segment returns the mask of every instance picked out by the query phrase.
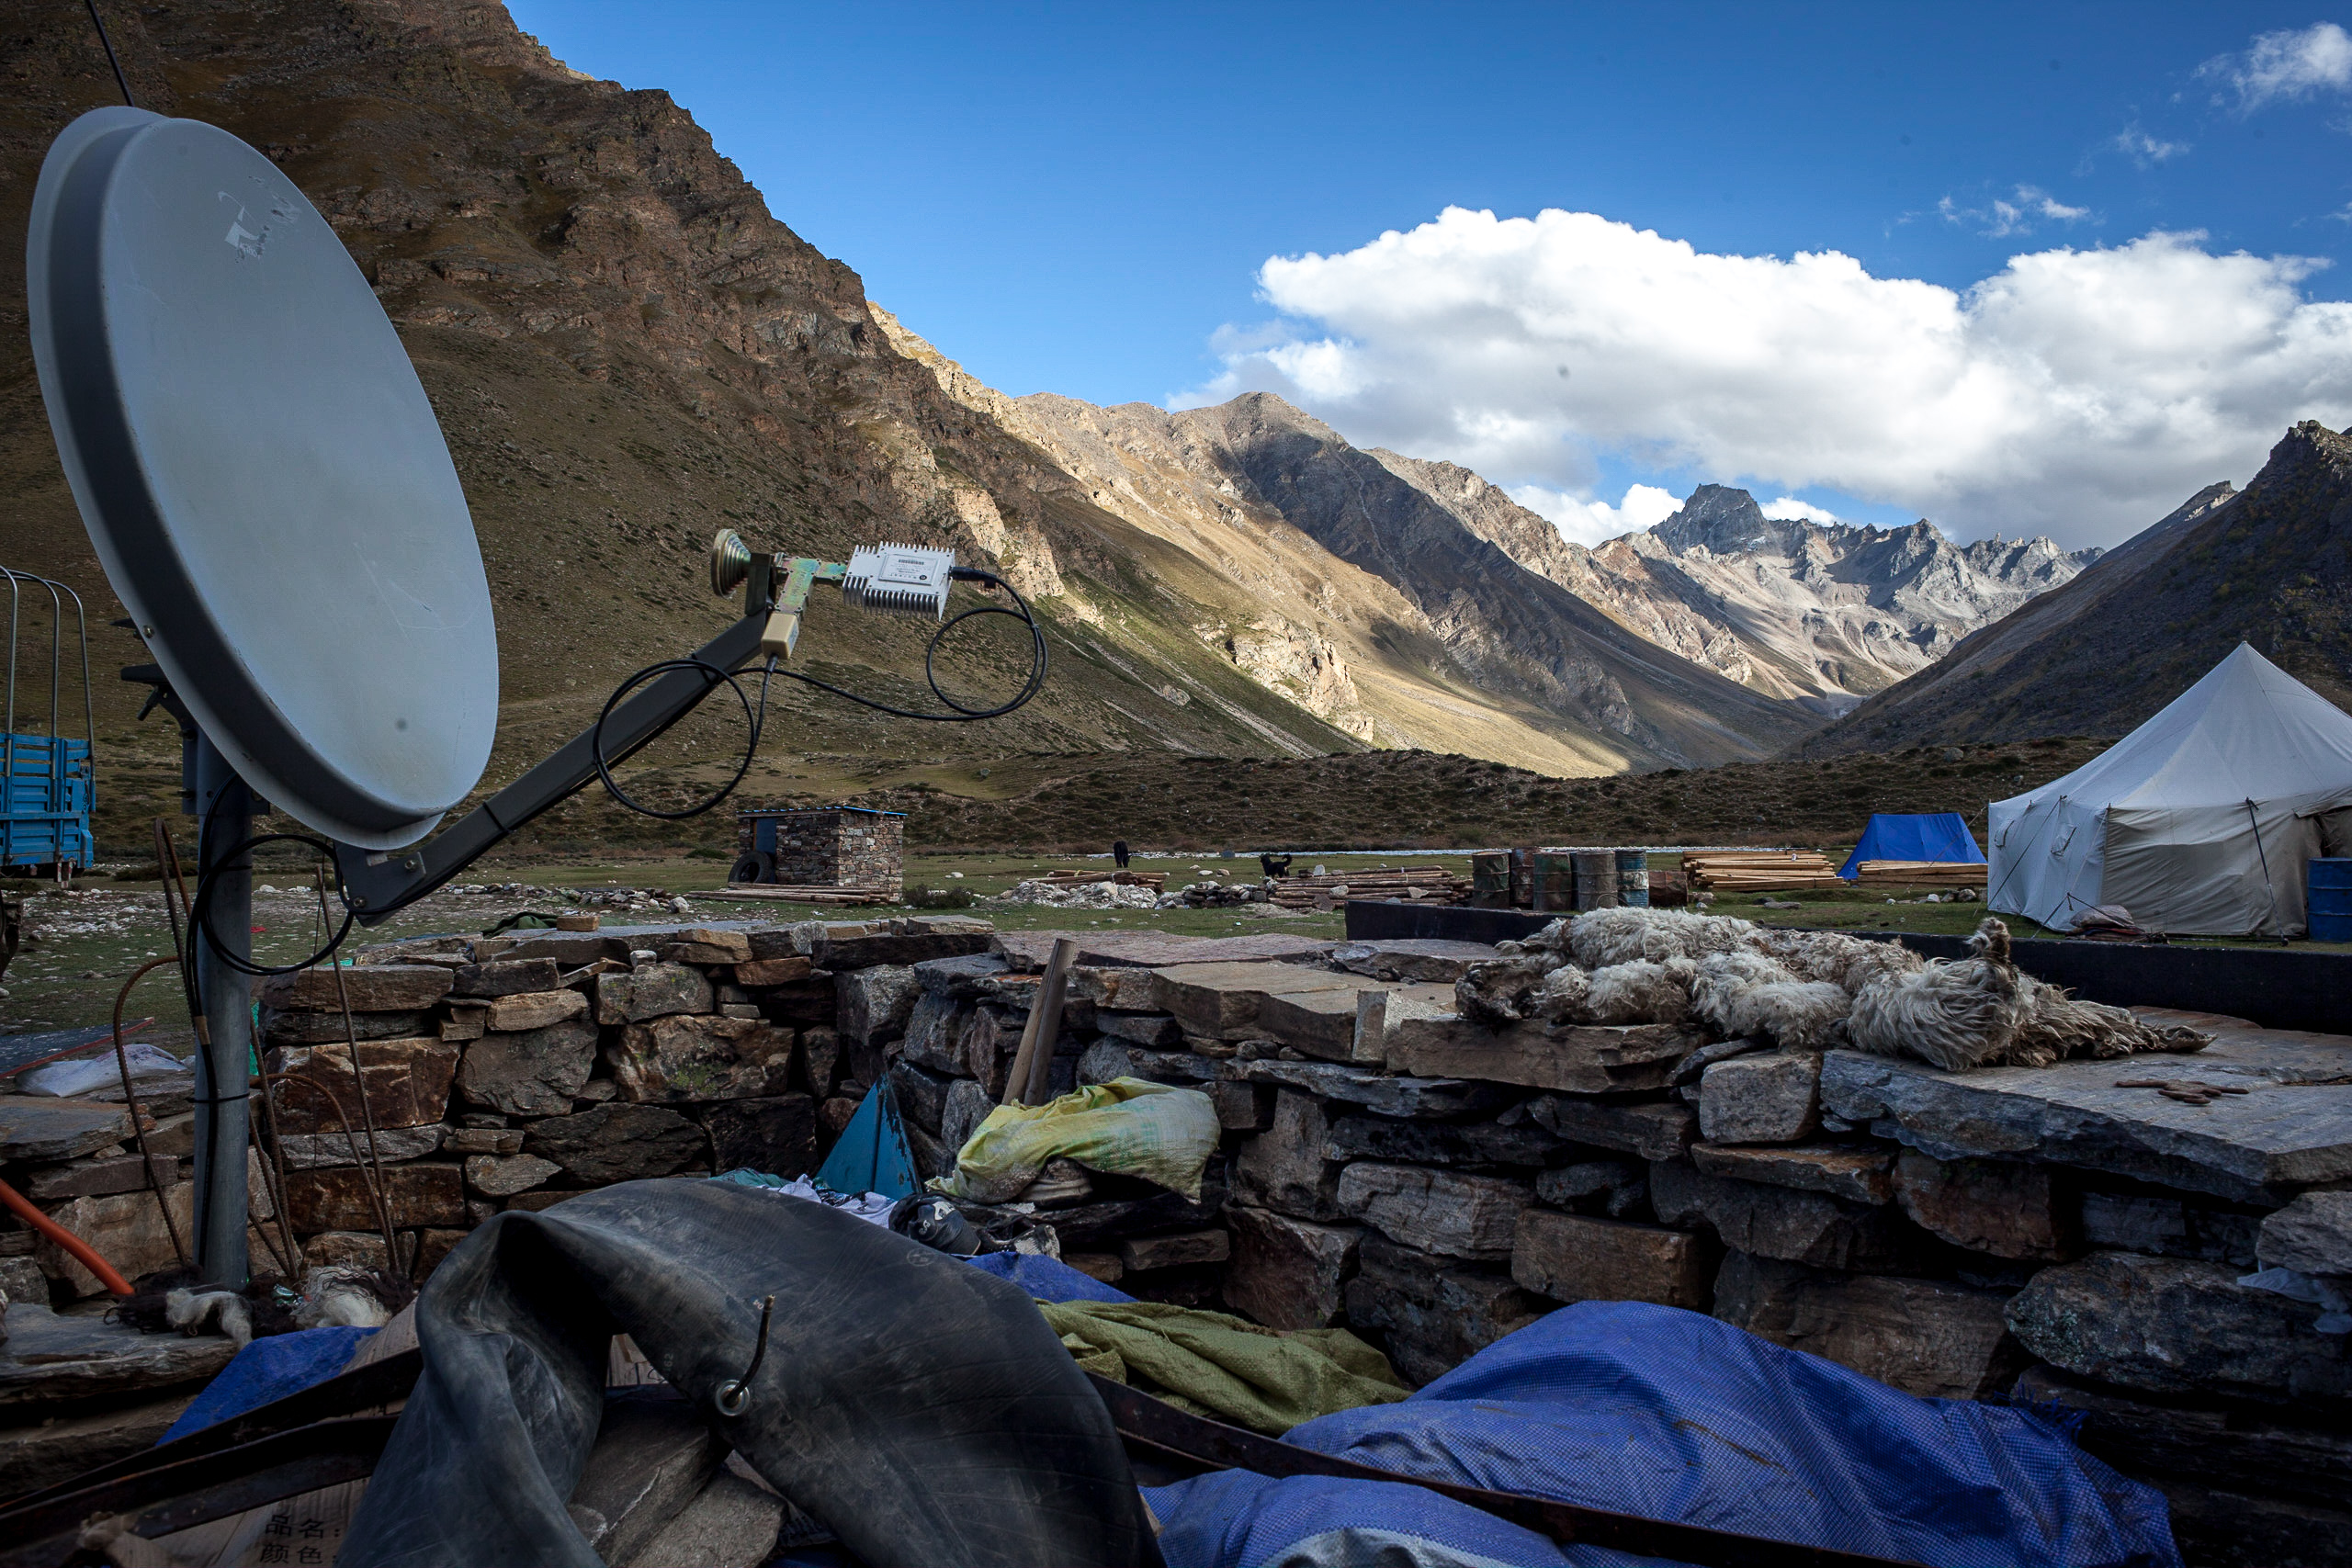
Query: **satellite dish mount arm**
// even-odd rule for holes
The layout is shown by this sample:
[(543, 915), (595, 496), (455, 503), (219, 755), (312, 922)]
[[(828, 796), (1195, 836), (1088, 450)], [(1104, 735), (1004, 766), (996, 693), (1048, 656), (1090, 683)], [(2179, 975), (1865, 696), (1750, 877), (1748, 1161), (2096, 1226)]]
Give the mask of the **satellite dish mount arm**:
[(607, 767), (658, 738), (733, 673), (762, 657), (787, 660), (796, 647), (808, 595), (817, 582), (842, 582), (847, 569), (840, 563), (728, 552), (723, 534), (712, 561), (713, 586), (722, 592), (743, 584), (745, 615), (732, 626), (615, 704), (602, 718), (443, 832), (405, 850), (375, 852), (338, 843), (335, 855), (348, 904), (361, 924), (371, 927), (460, 874), (482, 854), (598, 777), (600, 750)]

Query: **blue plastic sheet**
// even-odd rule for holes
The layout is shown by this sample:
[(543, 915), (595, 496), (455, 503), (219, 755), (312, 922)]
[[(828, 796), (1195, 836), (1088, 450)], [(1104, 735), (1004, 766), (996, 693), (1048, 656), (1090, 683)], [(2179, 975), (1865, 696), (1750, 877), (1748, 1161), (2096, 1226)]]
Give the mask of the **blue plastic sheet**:
[(840, 1193), (876, 1192), (896, 1200), (911, 1195), (920, 1187), (889, 1080), (886, 1077), (864, 1098), (814, 1179)]
[(1143, 1493), (1161, 1528), (1159, 1545), (1168, 1568), (1258, 1568), (1271, 1563), (1372, 1565), (1446, 1563), (1478, 1568), (1609, 1568), (1657, 1562), (1592, 1546), (1559, 1547), (1547, 1538), (1444, 1496), (1402, 1483), (1306, 1476), (1272, 1479), (1241, 1470), (1210, 1472)]
[(316, 1384), (343, 1371), (361, 1340), (379, 1331), (374, 1328), (336, 1326), (302, 1330), (254, 1339), (246, 1345), (206, 1386), (158, 1441), (168, 1442)]
[(999, 1252), (973, 1256), (966, 1259), (975, 1267), (1020, 1286), (1035, 1300), (1054, 1303), (1075, 1301), (1122, 1303), (1136, 1299), (1052, 1258), (1040, 1255)]
[(1871, 815), (1859, 844), (1838, 872), (1838, 877), (1851, 881), (1862, 863), (1877, 859), (1985, 864), (1985, 856), (1970, 832), (1963, 817), (1955, 813), (1919, 815)]
[(2177, 1568), (2164, 1498), (2083, 1453), (2058, 1426), (2024, 1409), (1908, 1395), (1823, 1359), (1783, 1348), (1701, 1314), (1634, 1303), (1582, 1303), (1558, 1310), (1494, 1345), (1402, 1403), (1339, 1413), (1295, 1428), (1284, 1440), (1379, 1468), (1657, 1518), (1952, 1568), (2032, 1562), (2080, 1568)]

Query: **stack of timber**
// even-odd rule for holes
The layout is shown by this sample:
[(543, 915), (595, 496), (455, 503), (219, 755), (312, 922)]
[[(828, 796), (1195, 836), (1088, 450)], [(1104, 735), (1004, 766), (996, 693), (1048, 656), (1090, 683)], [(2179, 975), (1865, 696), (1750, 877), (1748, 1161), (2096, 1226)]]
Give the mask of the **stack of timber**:
[(1349, 899), (1377, 900), (1401, 899), (1452, 904), (1465, 902), (1471, 886), (1468, 880), (1453, 875), (1441, 867), (1375, 868), (1329, 874), (1284, 876), (1273, 884), (1272, 901), (1288, 909), (1330, 908)]
[(888, 889), (851, 888), (829, 886), (798, 886), (734, 883), (722, 891), (695, 895), (707, 898), (754, 901), (776, 901), (831, 906), (898, 904), (899, 896)]
[(1862, 862), (1857, 868), (1856, 883), (1864, 886), (1928, 886), (1944, 888), (1983, 887), (1988, 869), (1984, 863), (1953, 863), (1878, 860)]
[(1054, 886), (1083, 886), (1107, 882), (1118, 886), (1141, 886), (1163, 892), (1168, 879), (1165, 873), (1144, 873), (1123, 870), (1108, 873), (1057, 867), (1042, 877), (1030, 879)]
[(1682, 864), (1690, 889), (1720, 892), (1758, 892), (1843, 887), (1834, 867), (1817, 852), (1796, 850), (1743, 850), (1685, 852)]

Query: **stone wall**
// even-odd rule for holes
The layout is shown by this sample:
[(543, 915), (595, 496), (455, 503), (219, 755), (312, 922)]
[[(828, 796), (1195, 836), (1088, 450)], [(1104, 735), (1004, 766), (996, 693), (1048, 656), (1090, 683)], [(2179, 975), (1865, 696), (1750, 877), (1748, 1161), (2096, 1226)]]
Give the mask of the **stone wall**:
[[(998, 1239), (1049, 1253), (1141, 1297), (1234, 1311), (1279, 1329), (1348, 1325), (1421, 1383), (1563, 1303), (1634, 1299), (1706, 1313), (1922, 1395), (2061, 1405), (2092, 1453), (2165, 1491), (2190, 1562), (2352, 1562), (2352, 1368), (2338, 1292), (2352, 1282), (2352, 1041), (2207, 1021), (2219, 1039), (2200, 1055), (1953, 1074), (1854, 1053), (1788, 1054), (1659, 1025), (1476, 1027), (1455, 1010), (1453, 982), (1490, 947), (1430, 940), (1342, 944), (1272, 933), (1211, 941), (1122, 931), (1082, 935), (1049, 1075), (1054, 1091), (1132, 1076), (1206, 1092), (1226, 1131), (1196, 1202), (1132, 1179), (1054, 1167), (1019, 1202), (963, 1207)], [(1055, 932), (997, 933), (962, 916), (783, 926), (662, 927), (402, 945), (344, 970), (402, 1251), (420, 1272), (485, 1217), (624, 1179), (698, 1175), (743, 1164), (786, 1176), (812, 1169), (873, 1085), (890, 1082), (921, 1176), (936, 1177), (1001, 1093)], [(381, 1258), (371, 1205), (330, 1103), (352, 1087), (331, 973), (270, 982), (262, 1020), (286, 1144), (288, 1211), (311, 1259)], [(149, 1268), (169, 1259), (119, 1108), (74, 1101), (9, 1122), (0, 1173)], [(63, 1301), (96, 1286), (0, 1229), (0, 1259)], [(160, 1106), (159, 1153), (184, 1156), (185, 1107)], [(2244, 1282), (2261, 1269), (2287, 1269), (2312, 1301)]]
[[(787, 886), (887, 889), (895, 895), (903, 889), (904, 818), (899, 815), (838, 807), (760, 816), (774, 822), (775, 882)], [(739, 854), (754, 849), (755, 819), (748, 816), (739, 818)]]

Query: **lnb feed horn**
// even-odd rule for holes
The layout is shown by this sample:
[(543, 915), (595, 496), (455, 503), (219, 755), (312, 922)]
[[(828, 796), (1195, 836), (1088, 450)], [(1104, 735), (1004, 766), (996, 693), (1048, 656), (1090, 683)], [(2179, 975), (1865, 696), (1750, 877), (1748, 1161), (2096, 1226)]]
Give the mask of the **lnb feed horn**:
[(878, 546), (859, 546), (853, 553), (842, 585), (845, 603), (874, 611), (930, 615), (944, 619), (954, 565), (952, 549), (886, 543)]

